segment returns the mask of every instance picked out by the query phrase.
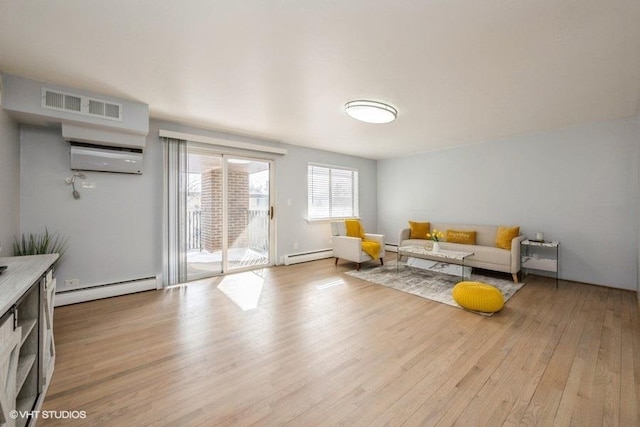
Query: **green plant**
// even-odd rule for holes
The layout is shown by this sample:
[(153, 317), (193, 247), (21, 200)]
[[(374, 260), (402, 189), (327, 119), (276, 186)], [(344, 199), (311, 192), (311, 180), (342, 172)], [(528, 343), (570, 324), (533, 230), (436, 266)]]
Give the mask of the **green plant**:
[(66, 250), (67, 244), (67, 239), (59, 234), (57, 233), (50, 234), (46, 228), (44, 233), (23, 233), (21, 239), (15, 238), (13, 246), (15, 256), (21, 256), (58, 253), (59, 257), (54, 264), (54, 266), (60, 263)]

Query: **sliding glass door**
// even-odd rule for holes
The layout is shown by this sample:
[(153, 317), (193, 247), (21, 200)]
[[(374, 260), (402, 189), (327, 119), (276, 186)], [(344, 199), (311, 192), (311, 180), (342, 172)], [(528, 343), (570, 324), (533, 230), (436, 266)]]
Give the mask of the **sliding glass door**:
[(272, 169), (270, 161), (213, 153), (195, 146), (187, 145), (186, 205), (182, 212), (182, 222), (186, 229), (184, 242), (186, 253), (185, 257), (187, 281), (232, 271), (271, 265), (272, 205), (271, 201)]

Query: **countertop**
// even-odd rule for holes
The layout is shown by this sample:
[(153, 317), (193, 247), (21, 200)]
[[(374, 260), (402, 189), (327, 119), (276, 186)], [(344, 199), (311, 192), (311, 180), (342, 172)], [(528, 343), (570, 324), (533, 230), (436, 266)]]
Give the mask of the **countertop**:
[(38, 255), (14, 257), (0, 257), (0, 266), (5, 266), (9, 267), (0, 275), (0, 315), (4, 314), (49, 268), (58, 258), (59, 254), (48, 254), (46, 255)]

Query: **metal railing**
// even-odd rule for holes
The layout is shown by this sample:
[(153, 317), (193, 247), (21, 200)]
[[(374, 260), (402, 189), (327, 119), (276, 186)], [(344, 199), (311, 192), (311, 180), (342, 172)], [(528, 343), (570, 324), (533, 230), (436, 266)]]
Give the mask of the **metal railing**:
[[(244, 225), (244, 232), (248, 248), (260, 253), (267, 253), (269, 248), (269, 209), (247, 209), (247, 224)], [(186, 239), (187, 249), (191, 250), (195, 249), (202, 250), (202, 210), (187, 211), (187, 234)]]
[(186, 238), (187, 246), (187, 250), (197, 249), (200, 250), (202, 249), (201, 234), (201, 210), (195, 210), (193, 211), (187, 211), (187, 234)]
[(269, 209), (249, 209), (247, 218), (248, 222), (246, 229), (248, 248), (256, 251), (262, 253), (268, 252), (269, 238)]

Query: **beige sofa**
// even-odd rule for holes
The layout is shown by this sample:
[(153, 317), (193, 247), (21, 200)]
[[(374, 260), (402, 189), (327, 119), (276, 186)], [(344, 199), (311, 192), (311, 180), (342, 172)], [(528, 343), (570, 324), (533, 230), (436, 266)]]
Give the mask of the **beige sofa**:
[[(469, 266), (484, 269), (508, 273), (512, 275), (514, 282), (518, 283), (518, 274), (521, 268), (520, 243), (526, 238), (523, 234), (512, 239), (510, 251), (496, 247), (496, 236), (499, 226), (437, 223), (431, 223), (430, 228), (439, 230), (446, 234), (446, 230), (461, 230), (476, 231), (476, 245), (452, 243), (441, 240), (440, 245), (441, 249), (471, 252), (475, 254), (465, 259), (465, 266)], [(432, 241), (424, 239), (410, 239), (410, 229), (406, 228), (400, 231), (398, 242), (400, 246), (416, 245), (421, 246), (432, 245)], [(437, 257), (432, 259), (438, 261)]]

